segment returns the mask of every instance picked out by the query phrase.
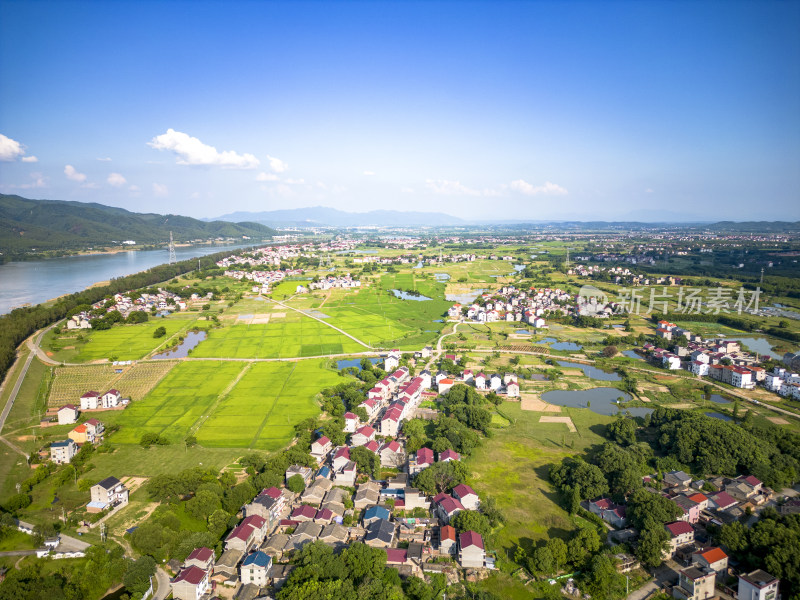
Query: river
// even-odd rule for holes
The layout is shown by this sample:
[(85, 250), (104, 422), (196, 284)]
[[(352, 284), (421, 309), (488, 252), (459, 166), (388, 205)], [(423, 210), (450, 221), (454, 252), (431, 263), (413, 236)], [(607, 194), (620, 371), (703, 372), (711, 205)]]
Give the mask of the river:
[[(80, 291), (95, 283), (139, 272), (169, 262), (169, 253), (166, 248), (157, 250), (125, 251), (112, 254), (93, 254), (8, 263), (0, 265), (0, 314), (5, 314), (25, 303), (34, 305), (59, 296)], [(176, 257), (179, 261), (223, 251), (249, 247), (254, 244), (219, 244), (176, 248)]]

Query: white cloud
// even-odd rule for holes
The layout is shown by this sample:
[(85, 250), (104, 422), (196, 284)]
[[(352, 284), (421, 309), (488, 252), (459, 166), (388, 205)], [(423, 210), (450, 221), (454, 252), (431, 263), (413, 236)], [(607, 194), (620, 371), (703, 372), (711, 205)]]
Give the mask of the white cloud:
[(169, 191), (166, 185), (157, 183), (153, 183), (152, 187), (154, 195), (158, 197), (164, 197), (168, 195)]
[(251, 154), (239, 154), (234, 151), (227, 151), (219, 152), (212, 146), (205, 144), (196, 138), (169, 128), (165, 134), (154, 137), (148, 145), (156, 149), (172, 151), (178, 156), (177, 164), (186, 165), (212, 165), (230, 168), (249, 169), (255, 168), (260, 164), (257, 158)]
[(113, 160), (109, 157), (98, 157), (96, 160), (104, 162), (110, 162)]
[(564, 188), (558, 185), (548, 181), (543, 185), (539, 186), (535, 186), (521, 179), (510, 182), (509, 188), (523, 194), (531, 196), (540, 195), (554, 196), (559, 195), (567, 195), (568, 191)]
[(300, 178), (301, 179), (291, 179), (291, 178), (286, 180), (286, 183), (292, 185), (301, 185), (305, 183), (304, 179)]
[(367, 176), (371, 176), (375, 175), (375, 172), (373, 171), (365, 170), (367, 171), (363, 171), (363, 175)]
[(402, 187), (401, 190), (402, 193), (412, 194), (416, 193), (415, 189), (410, 187)]
[(650, 188), (647, 188), (645, 191), (645, 193), (650, 194), (654, 193), (654, 190)]
[(86, 175), (78, 172), (72, 165), (65, 165), (64, 172), (67, 178), (73, 181), (80, 182), (84, 182), (86, 179)]
[(199, 192), (195, 192), (190, 195), (191, 200), (192, 199), (196, 199), (194, 200), (200, 199), (200, 194)]
[(43, 174), (39, 172), (33, 172), (35, 173), (30, 173), (30, 177), (34, 180), (30, 183), (5, 186), (8, 188), (19, 189), (30, 189), (43, 188), (47, 187), (47, 178), (43, 176)]
[(256, 177), (256, 181), (278, 181), (279, 179), (277, 175), (271, 173), (261, 172)]
[(81, 188), (88, 189), (99, 189), (100, 187), (99, 183), (93, 182), (88, 182), (81, 185)]
[(21, 160), (22, 162), (29, 163), (34, 163), (38, 162), (38, 158), (35, 156), (23, 156)]
[(132, 185), (128, 188), (130, 192), (134, 193), (138, 193), (140, 190), (139, 186), (135, 185)]
[(13, 161), (25, 154), (25, 151), (22, 144), (0, 133), (0, 161), (6, 161), (8, 162)]
[(124, 176), (118, 173), (110, 173), (106, 181), (111, 185), (115, 187), (121, 187), (127, 183), (127, 182)]
[(287, 163), (277, 158), (268, 155), (267, 158), (270, 164), (270, 167), (274, 172), (279, 173), (285, 172), (289, 168)]
[(426, 186), (432, 191), (437, 194), (444, 195), (459, 195), (480, 196), (482, 192), (466, 187), (458, 181), (442, 180), (436, 180), (426, 179)]

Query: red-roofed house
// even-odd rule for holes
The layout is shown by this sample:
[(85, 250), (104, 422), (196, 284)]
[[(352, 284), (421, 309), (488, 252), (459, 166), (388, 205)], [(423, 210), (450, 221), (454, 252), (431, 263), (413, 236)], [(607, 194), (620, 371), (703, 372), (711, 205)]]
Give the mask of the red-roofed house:
[(701, 566), (709, 568), (717, 572), (718, 579), (726, 577), (728, 564), (728, 556), (721, 548), (715, 547), (693, 553), (692, 558), (693, 562)]
[(387, 410), (382, 417), (380, 423), (381, 435), (391, 437), (395, 437), (398, 432), (400, 423), (402, 419), (402, 412), (400, 408), (395, 407)]
[(97, 409), (100, 404), (100, 396), (98, 392), (92, 391), (88, 391), (81, 396), (80, 401), (80, 410), (92, 410)]
[(393, 439), (392, 441), (383, 445), (379, 450), (382, 467), (392, 468), (401, 466), (404, 461), (404, 455), (400, 443)]
[(678, 548), (694, 542), (694, 527), (685, 521), (676, 521), (671, 523), (666, 524), (665, 528), (670, 536), (667, 557), (672, 557)]
[(483, 541), (481, 535), (473, 531), (467, 531), (460, 534), (459, 539), (459, 561), (462, 567), (467, 568), (483, 568), (485, 561), (485, 551)]
[(300, 505), (293, 509), (290, 515), (290, 519), (297, 521), (312, 521), (316, 517), (317, 511), (314, 507), (307, 505)]
[(374, 439), (377, 431), (368, 425), (364, 425), (355, 432), (351, 437), (351, 444), (354, 446), (361, 446)]
[(104, 394), (101, 398), (102, 408), (112, 408), (116, 407), (119, 403), (121, 396), (119, 391), (115, 389), (111, 389)]
[(464, 509), (464, 508), (460, 501), (448, 495), (447, 495), (438, 503), (437, 508), (438, 518), (445, 524), (449, 524), (451, 518), (456, 514)]
[(402, 565), (408, 563), (408, 552), (406, 549), (394, 548), (387, 548), (386, 551), (387, 555), (387, 559), (386, 564), (391, 565)]
[(337, 471), (344, 467), (350, 460), (350, 454), (348, 446), (343, 446), (338, 448), (333, 455), (332, 464), (333, 471)]
[(485, 389), (486, 387), (486, 378), (485, 374), (481, 373), (479, 373), (479, 374), (475, 376), (475, 387), (478, 389)]
[(439, 544), (439, 553), (444, 554), (455, 555), (457, 551), (457, 540), (455, 528), (449, 525), (440, 527), (439, 534), (440, 543)]
[(459, 484), (453, 488), (453, 497), (458, 499), (466, 510), (478, 510), (480, 499), (476, 492), (469, 486), (465, 484)]
[(354, 413), (346, 412), (344, 416), (345, 425), (344, 430), (345, 433), (354, 433), (358, 427), (360, 422), (358, 417)]
[(225, 550), (233, 549), (246, 553), (257, 543), (257, 532), (256, 528), (247, 524), (239, 523), (228, 535), (225, 540)]
[(311, 449), (310, 453), (318, 462), (322, 462), (331, 450), (332, 446), (330, 439), (323, 435), (311, 443)]
[(214, 551), (206, 547), (201, 547), (193, 550), (189, 555), (184, 562), (184, 567), (196, 566), (202, 569), (208, 573), (210, 573), (213, 568), (215, 556)]
[(430, 448), (424, 447), (416, 451), (414, 459), (409, 460), (409, 474), (415, 474), (432, 465), (434, 461), (434, 456), (433, 452)]
[(178, 600), (199, 600), (205, 594), (210, 591), (210, 587), (208, 573), (202, 569), (196, 566), (191, 566), (182, 570), (176, 578), (172, 580), (171, 584), (173, 597)]
[(709, 498), (703, 494), (698, 492), (699, 493), (692, 494), (687, 497), (691, 500), (698, 504), (700, 510), (705, 510), (709, 505)]
[(725, 510), (738, 504), (738, 501), (735, 499), (725, 491), (721, 491), (708, 497), (710, 501), (709, 505), (711, 508), (715, 508), (719, 510)]
[(374, 453), (378, 452), (380, 448), (380, 445), (377, 440), (371, 440), (363, 446), (365, 448), (370, 451)]
[(439, 462), (445, 462), (454, 460), (456, 461), (460, 461), (460, 454), (451, 449), (447, 449), (439, 454)]
[(438, 383), (438, 393), (442, 394), (446, 393), (455, 383), (454, 379), (447, 378), (443, 378)]

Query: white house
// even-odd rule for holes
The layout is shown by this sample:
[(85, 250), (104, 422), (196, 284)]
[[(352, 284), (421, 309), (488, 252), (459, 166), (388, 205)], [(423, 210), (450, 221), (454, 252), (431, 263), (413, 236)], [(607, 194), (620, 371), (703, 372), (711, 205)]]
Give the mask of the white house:
[(57, 414), (58, 418), (58, 425), (68, 424), (72, 424), (76, 422), (78, 417), (78, 411), (76, 407), (72, 404), (68, 404), (63, 406), (59, 409)]

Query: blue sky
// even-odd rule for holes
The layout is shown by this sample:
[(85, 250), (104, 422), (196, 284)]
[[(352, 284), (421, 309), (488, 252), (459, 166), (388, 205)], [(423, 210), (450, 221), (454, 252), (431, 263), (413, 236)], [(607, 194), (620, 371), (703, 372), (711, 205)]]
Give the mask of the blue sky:
[(0, 191), (30, 197), (98, 202), (130, 209), (213, 217), (236, 210), (255, 211), (321, 205), (360, 212), (377, 208), (440, 211), (471, 219), (621, 219), (625, 218), (800, 219), (800, 3), (796, 2), (129, 2), (0, 2)]

